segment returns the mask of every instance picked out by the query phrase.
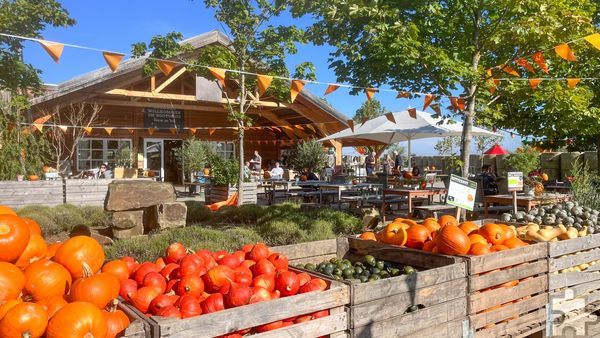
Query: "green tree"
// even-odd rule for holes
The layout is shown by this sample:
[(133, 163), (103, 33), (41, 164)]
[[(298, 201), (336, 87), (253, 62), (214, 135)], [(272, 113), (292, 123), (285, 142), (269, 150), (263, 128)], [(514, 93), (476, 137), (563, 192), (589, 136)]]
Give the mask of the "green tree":
[(340, 80), (364, 87), (388, 85), (397, 90), (463, 96), (467, 107), (459, 115), (464, 119), (464, 127), (461, 141), (462, 175), (468, 174), (472, 127), (474, 123), (483, 124), (492, 124), (497, 112), (489, 108), (488, 104), (492, 99), (489, 92), (490, 82), (485, 70), (491, 67), (505, 64), (517, 56), (544, 49), (589, 33), (594, 29), (590, 19), (595, 12), (595, 0), (572, 1), (552, 0), (474, 0), (412, 1), (318, 0), (308, 1), (294, 0), (294, 14), (299, 16), (309, 13), (316, 21), (311, 27), (312, 39), (316, 44), (330, 44), (336, 48), (331, 57), (331, 66)]
[[(72, 26), (76, 22), (69, 17), (69, 13), (56, 0), (0, 0), (0, 32), (35, 38), (41, 38), (41, 32), (48, 26), (63, 27)], [(7, 90), (14, 93), (24, 89), (39, 92), (41, 88), (40, 71), (31, 65), (24, 62), (22, 53), (23, 47), (22, 40), (8, 37), (0, 36), (0, 81), (0, 90)]]
[[(297, 42), (306, 43), (305, 31), (295, 26), (276, 26), (269, 23), (271, 19), (287, 10), (287, 2), (279, 0), (271, 2), (260, 0), (251, 1), (225, 0), (203, 0), (206, 7), (214, 10), (217, 20), (224, 24), (232, 41), (230, 48), (214, 47), (204, 49), (204, 59), (199, 58), (195, 61), (199, 65), (206, 65), (238, 70), (241, 73), (229, 73), (228, 77), (236, 81), (239, 89), (233, 93), (227, 88), (222, 88), (228, 99), (227, 107), (230, 119), (238, 125), (239, 175), (238, 189), (241, 196), (243, 187), (244, 147), (244, 127), (251, 125), (252, 121), (246, 113), (251, 108), (256, 106), (254, 101), (259, 99), (258, 95), (251, 95), (257, 81), (245, 74), (248, 72), (285, 77), (290, 75), (285, 63), (286, 55), (297, 53)], [(149, 45), (153, 48), (152, 57), (167, 58), (189, 51), (189, 47), (175, 43), (182, 37), (176, 32), (164, 37), (155, 37)], [(274, 79), (272, 86), (265, 96), (271, 95), (280, 99), (289, 97), (289, 84), (280, 79)], [(314, 79), (314, 66), (309, 63), (302, 63), (297, 66), (293, 77), (299, 79)], [(140, 56), (147, 50), (145, 44), (135, 44), (133, 53)], [(196, 70), (200, 74), (206, 74), (206, 70), (200, 67)], [(155, 65), (147, 62), (150, 71), (155, 71)]]
[(306, 169), (310, 172), (319, 172), (326, 166), (328, 156), (321, 143), (315, 140), (306, 140), (298, 143), (296, 147), (293, 151), (290, 157), (290, 162), (291, 166), (295, 171), (302, 172)]
[[(359, 125), (366, 121), (385, 115), (389, 111), (384, 107), (383, 107), (380, 101), (374, 98), (375, 99), (364, 101), (361, 105), (356, 111), (353, 120)], [(371, 146), (360, 147), (365, 149), (369, 153), (376, 152), (376, 158), (379, 158), (382, 154), (388, 147), (388, 145), (375, 145)]]

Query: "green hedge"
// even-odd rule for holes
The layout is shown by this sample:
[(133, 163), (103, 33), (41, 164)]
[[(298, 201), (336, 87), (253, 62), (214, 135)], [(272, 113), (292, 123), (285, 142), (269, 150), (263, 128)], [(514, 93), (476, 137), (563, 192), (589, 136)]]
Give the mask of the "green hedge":
[(102, 207), (86, 206), (81, 207), (67, 204), (54, 207), (40, 206), (28, 206), (18, 210), (17, 212), (19, 216), (32, 218), (40, 224), (44, 236), (51, 236), (63, 232), (69, 232), (76, 226), (81, 225), (93, 228), (104, 228), (110, 226), (111, 222), (111, 214), (104, 211)]

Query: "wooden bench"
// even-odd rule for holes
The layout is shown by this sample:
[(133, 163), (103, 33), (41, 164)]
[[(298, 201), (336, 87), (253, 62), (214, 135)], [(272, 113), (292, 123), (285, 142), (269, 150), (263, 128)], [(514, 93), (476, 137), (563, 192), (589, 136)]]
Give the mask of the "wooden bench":
[(438, 218), (438, 214), (444, 211), (451, 211), (456, 209), (456, 207), (452, 205), (442, 204), (435, 204), (431, 205), (414, 206), (414, 215), (421, 214), (421, 218), (425, 218), (430, 217)]

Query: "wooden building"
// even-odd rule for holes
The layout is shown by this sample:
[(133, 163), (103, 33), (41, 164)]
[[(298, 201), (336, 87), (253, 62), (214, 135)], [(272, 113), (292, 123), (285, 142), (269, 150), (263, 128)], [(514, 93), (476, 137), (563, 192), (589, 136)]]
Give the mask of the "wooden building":
[[(215, 142), (219, 152), (226, 156), (237, 154), (235, 130), (222, 128), (236, 126), (229, 119), (225, 105), (227, 101), (214, 79), (198, 78), (180, 64), (167, 77), (160, 72), (145, 77), (142, 70), (146, 57), (123, 61), (115, 73), (106, 67), (74, 78), (59, 84), (44, 95), (32, 99), (32, 111), (35, 118), (56, 111), (60, 112), (74, 104), (83, 103), (100, 105), (102, 109), (92, 131), (78, 145), (77, 156), (69, 161), (73, 172), (97, 167), (104, 162), (111, 163), (114, 151), (121, 147), (130, 147), (137, 155), (137, 168), (155, 171), (163, 180), (177, 182), (180, 175), (173, 151), (180, 146), (183, 140), (193, 135), (198, 138)], [(273, 160), (280, 159), (283, 153), (301, 139), (320, 138), (348, 127), (347, 118), (304, 88), (293, 103), (279, 102), (271, 97), (259, 97), (255, 94), (251, 99), (252, 108), (248, 111), (255, 127), (245, 130), (245, 158), (249, 158), (257, 149), (263, 158), (263, 167)], [(220, 31), (211, 31), (183, 41), (193, 46), (196, 51), (210, 44), (230, 45), (230, 40)], [(336, 150), (336, 162), (341, 161), (341, 144), (327, 144)], [(110, 133), (104, 127), (115, 127)]]

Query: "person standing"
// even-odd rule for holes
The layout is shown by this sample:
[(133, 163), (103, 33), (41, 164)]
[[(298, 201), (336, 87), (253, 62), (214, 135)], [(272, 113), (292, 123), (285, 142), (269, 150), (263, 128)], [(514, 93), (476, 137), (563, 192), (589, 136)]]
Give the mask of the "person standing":
[(367, 176), (372, 176), (374, 172), (375, 163), (376, 159), (376, 154), (375, 152), (371, 152), (365, 159), (365, 167)]
[(253, 167), (254, 171), (259, 172), (260, 172), (262, 164), (262, 158), (257, 150), (254, 151), (254, 156), (250, 162)]
[(395, 155), (394, 164), (394, 172), (398, 174), (401, 172), (402, 168), (402, 158), (398, 151), (394, 151), (394, 157)]

